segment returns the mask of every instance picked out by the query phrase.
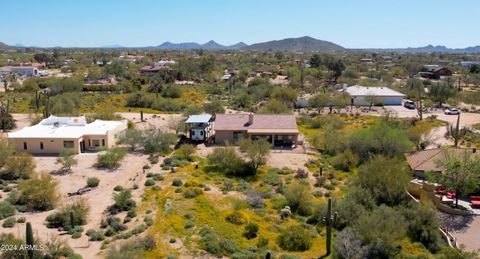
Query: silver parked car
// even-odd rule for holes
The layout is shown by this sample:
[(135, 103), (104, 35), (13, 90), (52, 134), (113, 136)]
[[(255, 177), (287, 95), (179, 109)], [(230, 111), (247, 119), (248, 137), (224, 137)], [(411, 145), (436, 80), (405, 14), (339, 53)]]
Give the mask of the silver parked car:
[(460, 110), (456, 108), (449, 108), (451, 109), (447, 109), (443, 112), (447, 115), (456, 115), (460, 114)]

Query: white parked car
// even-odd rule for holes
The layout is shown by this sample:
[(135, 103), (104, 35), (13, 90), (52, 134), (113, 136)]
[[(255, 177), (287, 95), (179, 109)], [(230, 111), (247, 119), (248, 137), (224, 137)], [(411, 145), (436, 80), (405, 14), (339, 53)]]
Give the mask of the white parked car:
[(460, 110), (456, 108), (449, 108), (451, 109), (447, 109), (443, 112), (447, 115), (456, 115), (460, 114)]

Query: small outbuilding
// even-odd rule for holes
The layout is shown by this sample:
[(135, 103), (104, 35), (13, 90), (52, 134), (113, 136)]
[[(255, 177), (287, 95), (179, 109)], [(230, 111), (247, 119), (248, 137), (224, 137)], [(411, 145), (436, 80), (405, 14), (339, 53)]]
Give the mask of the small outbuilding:
[(186, 125), (189, 133), (189, 136), (190, 140), (195, 141), (206, 141), (211, 137), (212, 133), (212, 115), (208, 114), (203, 114), (199, 115), (190, 115), (186, 121), (185, 122)]

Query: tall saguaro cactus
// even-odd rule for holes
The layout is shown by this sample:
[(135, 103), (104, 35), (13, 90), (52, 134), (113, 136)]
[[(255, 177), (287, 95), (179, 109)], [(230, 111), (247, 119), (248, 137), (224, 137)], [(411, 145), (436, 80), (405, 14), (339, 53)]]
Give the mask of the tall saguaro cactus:
[(331, 241), (332, 229), (333, 225), (336, 220), (337, 216), (337, 214), (336, 212), (332, 214), (332, 201), (330, 197), (329, 197), (328, 201), (327, 214), (325, 218), (324, 219), (326, 223), (327, 228), (326, 235), (326, 254), (320, 258), (325, 258), (331, 254)]
[(75, 217), (73, 211), (70, 211), (69, 215), (70, 219), (70, 225), (72, 229), (75, 227)]
[(26, 225), (26, 243), (28, 247), (28, 255), (30, 259), (34, 258), (33, 257), (33, 247), (34, 243), (33, 232), (32, 227), (30, 222), (27, 222)]

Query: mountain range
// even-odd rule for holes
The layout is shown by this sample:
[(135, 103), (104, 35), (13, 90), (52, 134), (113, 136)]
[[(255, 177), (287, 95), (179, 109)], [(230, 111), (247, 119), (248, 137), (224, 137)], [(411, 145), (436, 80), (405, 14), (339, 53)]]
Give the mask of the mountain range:
[(193, 42), (173, 43), (168, 41), (161, 44), (161, 45), (149, 47), (148, 48), (167, 50), (185, 50), (195, 49), (218, 50), (235, 50), (248, 46), (248, 45), (242, 42), (240, 42), (236, 44), (228, 46), (222, 45), (212, 40), (204, 44), (201, 44)]
[[(356, 51), (387, 52), (401, 52), (424, 53), (436, 52), (449, 53), (480, 53), (480, 45), (464, 48), (449, 48), (441, 45), (437, 46), (429, 45), (422, 47), (392, 48), (371, 48), (349, 49), (334, 43), (328, 41), (320, 40), (307, 36), (295, 38), (289, 38), (258, 43), (248, 45), (242, 42), (232, 45), (222, 45), (212, 40), (203, 44), (192, 42), (173, 43), (168, 41), (156, 46), (138, 47), (126, 47), (116, 44), (106, 45), (98, 48), (121, 49), (139, 49), (143, 48), (147, 49), (168, 50), (191, 50), (195, 49), (216, 50), (240, 50), (263, 51), (281, 51), (304, 52), (317, 52), (328, 53), (333, 52)], [(16, 44), (12, 46), (0, 42), (0, 50), (10, 50), (18, 48), (26, 48), (21, 44)]]
[(308, 36), (296, 38), (288, 38), (280, 40), (268, 41), (266, 42), (253, 44), (248, 46), (244, 48), (248, 50), (267, 51), (283, 51), (306, 52), (342, 52), (347, 50), (344, 47), (328, 41), (319, 40)]
[(480, 53), (480, 45), (470, 47), (462, 48), (449, 48), (445, 46), (441, 45), (433, 46), (435, 45), (426, 45), (428, 46), (420, 47), (395, 48), (383, 48), (381, 49), (377, 48), (357, 49), (355, 50), (361, 51), (384, 52), (400, 52), (421, 53), (430, 53), (434, 52), (443, 53)]

